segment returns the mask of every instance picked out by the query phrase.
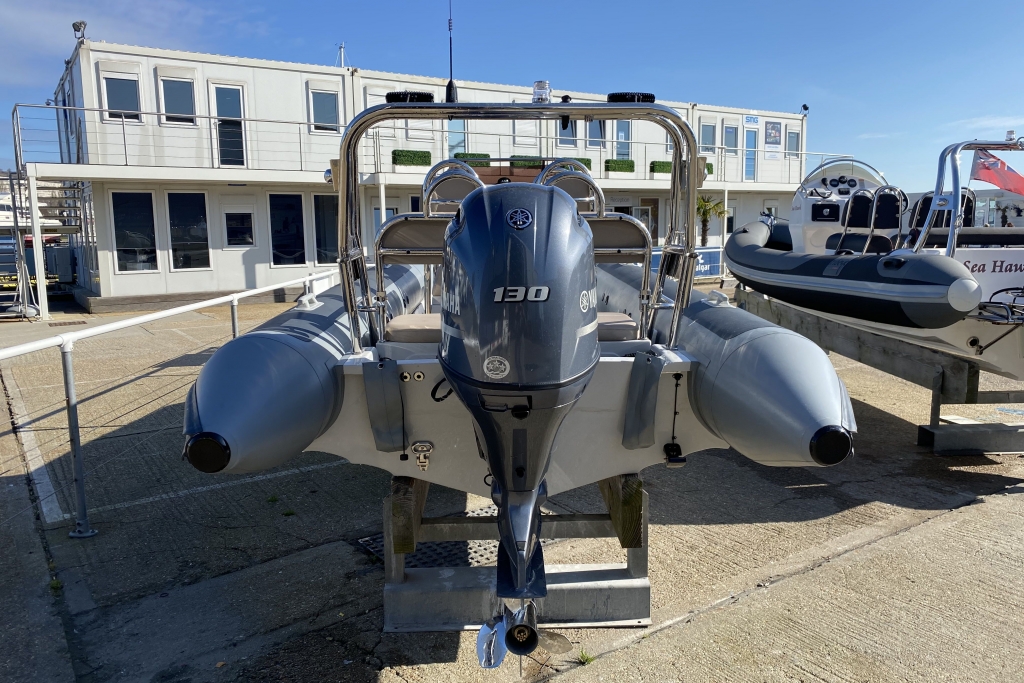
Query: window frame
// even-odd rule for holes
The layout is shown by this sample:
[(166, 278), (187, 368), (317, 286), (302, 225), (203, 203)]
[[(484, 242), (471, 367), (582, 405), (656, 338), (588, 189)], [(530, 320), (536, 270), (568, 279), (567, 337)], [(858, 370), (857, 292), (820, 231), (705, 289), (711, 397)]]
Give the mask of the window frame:
[[(452, 152), (452, 136), (462, 136), (462, 153), (468, 152), (469, 146), (468, 121), (465, 119), (451, 119), (446, 122), (444, 132), (445, 136), (444, 145), (447, 151), (447, 159), (455, 159), (454, 154), (459, 152)], [(451, 130), (451, 124), (458, 120), (462, 125), (462, 130)]]
[[(323, 192), (311, 192), (311, 207), (313, 214), (313, 222), (312, 226), (313, 232), (313, 264), (317, 266), (324, 266), (337, 265), (337, 261), (322, 262), (318, 261), (319, 251), (316, 240), (317, 236), (317, 230), (316, 221), (317, 217), (316, 206), (316, 197), (320, 196), (325, 197), (333, 197), (337, 200), (339, 196), (337, 193)], [(337, 246), (339, 258), (340, 258), (341, 246), (339, 243)], [(340, 213), (340, 199), (337, 212)], [(337, 233), (337, 227), (334, 232)]]
[[(209, 194), (206, 190), (184, 189), (175, 189), (173, 190), (165, 190), (163, 194), (166, 224), (167, 247), (169, 258), (168, 272), (175, 273), (201, 272), (214, 270), (211, 243), (211, 227)], [(208, 266), (196, 268), (174, 268), (174, 245), (171, 233), (170, 200), (170, 194), (203, 194), (207, 225), (207, 233), (206, 237), (208, 258)]]
[[(757, 157), (758, 153), (758, 146), (761, 142), (760, 128), (750, 127), (743, 127), (744, 144), (743, 149), (744, 153), (743, 158), (742, 181), (747, 182), (757, 182), (757, 178), (759, 166)], [(752, 160), (753, 164), (753, 171), (751, 177), (747, 177), (747, 162)], [(748, 135), (752, 133), (754, 136), (754, 148), (748, 148)]]
[[(536, 148), (540, 146), (541, 130), (541, 119), (512, 119), (513, 147), (525, 147)], [(531, 124), (535, 127), (532, 133), (528, 130), (520, 131), (520, 125), (524, 125)]]
[[(787, 125), (786, 131), (785, 158), (800, 158), (800, 148), (802, 136), (802, 131), (800, 127), (792, 128)], [(789, 143), (791, 134), (797, 136), (796, 150), (789, 150)]]
[[(632, 155), (633, 147), (633, 126), (631, 120), (614, 120), (615, 135), (614, 142), (614, 152), (616, 160), (629, 160), (633, 159)], [(629, 134), (628, 139), (620, 139), (619, 135), (622, 124), (624, 124)], [(625, 145), (626, 152), (626, 156), (620, 156), (620, 145)]]
[[(740, 148), (740, 139), (742, 127), (739, 123), (729, 123), (723, 122), (722, 128), (723, 132), (722, 147), (725, 154), (731, 156), (738, 156)], [(727, 129), (732, 129), (735, 133), (736, 138), (734, 147), (729, 147), (727, 143), (726, 132)]]
[[(341, 93), (336, 90), (328, 90), (321, 87), (307, 86), (308, 97), (309, 127), (309, 133), (312, 135), (331, 135), (340, 136), (342, 132), (341, 102)], [(335, 98), (335, 113), (337, 124), (330, 124), (316, 123), (315, 118), (314, 94), (320, 94), (333, 95)]]
[[(587, 127), (585, 141), (585, 149), (605, 149), (607, 142), (607, 136), (606, 138), (607, 129), (605, 120), (597, 119), (587, 122)], [(600, 138), (592, 138), (591, 135), (590, 125), (597, 123), (600, 133)], [(599, 144), (592, 144), (595, 140)]]
[[(252, 147), (248, 139), (249, 127), (246, 120), (248, 111), (247, 103), (248, 85), (243, 82), (237, 82), (228, 80), (210, 79), (208, 83), (208, 95), (210, 106), (210, 121), (214, 131), (213, 138), (215, 142), (216, 168), (245, 169), (250, 167)], [(222, 152), (219, 125), (220, 119), (235, 120), (240, 122), (243, 160), (243, 164), (223, 164), (222, 159)], [(229, 88), (238, 90), (240, 94), (240, 109), (241, 116), (237, 118), (221, 114), (217, 105), (216, 93), (218, 88)]]
[[(268, 221), (269, 268), (304, 268), (309, 266), (309, 250), (307, 235), (308, 220), (305, 198), (307, 193), (290, 191), (266, 191), (266, 202)], [(302, 218), (303, 254), (304, 259), (302, 263), (284, 264), (274, 264), (274, 257), (273, 227), (272, 218), (272, 208), (270, 204), (271, 195), (290, 195), (300, 197), (301, 207), (300, 214)]]
[[(222, 218), (223, 249), (228, 250), (246, 250), (255, 248), (259, 246), (259, 242), (257, 224), (257, 214), (255, 204), (227, 204), (222, 201), (219, 213)], [(252, 216), (252, 230), (253, 240), (252, 244), (244, 245), (231, 245), (228, 240), (226, 215), (229, 214), (248, 214)]]
[[(132, 73), (112, 71), (101, 71), (100, 78), (102, 85), (101, 92), (103, 100), (103, 110), (102, 121), (118, 125), (122, 122), (126, 125), (144, 125), (142, 110), (143, 95), (142, 90), (142, 80), (138, 73)], [(137, 103), (138, 110), (134, 112), (123, 110), (115, 110), (123, 115), (112, 115), (112, 107), (110, 106), (107, 85), (107, 79), (130, 81), (135, 82)], [(130, 116), (123, 116), (124, 112)]]
[[(158, 274), (163, 272), (161, 248), (158, 242), (157, 214), (156, 199), (158, 192), (154, 189), (115, 187), (108, 189), (107, 194), (108, 207), (110, 219), (112, 252), (111, 253), (113, 274), (120, 275)], [(120, 270), (118, 266), (118, 257), (117, 232), (113, 202), (114, 193), (141, 194), (149, 194), (152, 207), (153, 223), (153, 238), (156, 264), (156, 268), (144, 270)]]
[[(159, 76), (158, 79), (160, 102), (161, 125), (198, 128), (196, 89), (194, 79), (172, 76)], [(167, 100), (164, 89), (164, 83), (168, 81), (181, 82), (186, 82), (190, 84), (192, 95), (192, 102), (193, 114), (189, 116), (167, 112)], [(171, 118), (182, 119), (191, 119), (190, 122), (179, 120), (171, 120)]]
[[(561, 121), (556, 121), (556, 147), (567, 149), (579, 149), (579, 144), (578, 127), (577, 125), (578, 121), (574, 119), (570, 119), (568, 128), (563, 130), (561, 126)], [(563, 133), (571, 133), (572, 144), (563, 141), (567, 139), (563, 137)]]
[[(713, 155), (717, 152), (718, 142), (717, 134), (718, 128), (718, 123), (717, 119), (712, 119), (708, 120), (700, 119), (698, 132), (699, 136), (698, 142), (699, 154), (709, 154)], [(704, 133), (706, 128), (710, 128), (712, 132), (712, 142), (709, 144), (705, 142)]]
[[(385, 127), (378, 124), (370, 128), (367, 132), (367, 137), (372, 139), (371, 131), (377, 130), (377, 134), (380, 138), (397, 139), (396, 130), (398, 123), (395, 119), (385, 122)], [(365, 90), (365, 104), (367, 109), (382, 104), (386, 104), (386, 91), (377, 92), (369, 88)], [(376, 98), (380, 98), (381, 102), (370, 102), (371, 97)]]

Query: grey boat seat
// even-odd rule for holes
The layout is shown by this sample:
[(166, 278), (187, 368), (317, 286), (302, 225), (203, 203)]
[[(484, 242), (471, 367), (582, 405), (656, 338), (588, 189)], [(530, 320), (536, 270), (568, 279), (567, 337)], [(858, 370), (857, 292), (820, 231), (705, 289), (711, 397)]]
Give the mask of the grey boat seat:
[[(857, 253), (863, 252), (865, 243), (867, 239), (867, 234), (861, 233), (847, 233), (844, 239), (843, 233), (834, 233), (827, 238), (825, 248), (831, 250), (839, 251), (844, 250), (850, 250)], [(891, 239), (883, 235), (873, 234), (867, 253), (872, 254), (887, 254), (893, 250), (893, 244)]]
[[(404, 343), (441, 343), (441, 313), (420, 313), (418, 314), (407, 314), (396, 316), (387, 323), (385, 333), (385, 341)], [(614, 312), (598, 312), (598, 340), (606, 342), (634, 340), (638, 337), (639, 325), (626, 314)]]

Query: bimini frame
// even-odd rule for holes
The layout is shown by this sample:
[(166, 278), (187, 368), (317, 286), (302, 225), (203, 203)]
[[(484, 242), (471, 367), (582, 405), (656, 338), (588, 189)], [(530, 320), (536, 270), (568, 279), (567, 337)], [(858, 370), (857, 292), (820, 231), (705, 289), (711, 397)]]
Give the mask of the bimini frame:
[[(386, 121), (407, 119), (516, 120), (560, 120), (566, 117), (577, 120), (638, 120), (656, 123), (666, 131), (673, 148), (667, 237), (662, 254), (678, 254), (678, 259), (662, 258), (653, 291), (646, 296), (641, 292), (641, 305), (652, 309), (645, 336), (651, 336), (657, 310), (672, 308), (672, 314), (668, 344), (670, 348), (676, 346), (677, 329), (682, 310), (689, 304), (696, 264), (696, 195), (703, 181), (706, 159), (698, 156), (695, 136), (687, 122), (673, 109), (657, 104), (623, 103), (558, 103), (541, 104), (413, 103), (390, 103), (364, 110), (350, 122), (342, 139), (336, 181), (339, 192), (339, 256), (340, 278), (351, 323), (350, 334), (353, 354), (362, 351), (360, 313), (367, 313), (371, 328), (376, 326), (371, 290), (360, 233), (361, 222), (359, 197), (358, 154), (363, 137), (372, 126)], [(680, 277), (679, 294), (672, 304), (660, 304), (665, 279), (670, 276)], [(673, 273), (666, 272), (676, 260), (680, 264)]]
[[(954, 212), (950, 225), (945, 255), (952, 258), (955, 254), (958, 235), (964, 224), (964, 207), (961, 199), (962, 187), (960, 168), (960, 153), (965, 150), (1024, 151), (1024, 137), (1002, 141), (981, 141), (977, 140), (958, 143), (947, 146), (940, 155), (936, 184), (930, 208), (920, 235), (912, 250), (919, 253), (927, 242), (928, 234), (945, 212), (950, 211)], [(951, 172), (952, 187), (949, 192), (945, 192), (945, 176), (948, 159)]]

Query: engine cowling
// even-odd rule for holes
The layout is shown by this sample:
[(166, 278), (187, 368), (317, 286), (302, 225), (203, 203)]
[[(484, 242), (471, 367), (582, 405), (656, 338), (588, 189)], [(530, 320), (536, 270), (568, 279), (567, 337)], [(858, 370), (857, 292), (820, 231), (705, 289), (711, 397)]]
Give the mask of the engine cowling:
[(440, 360), (445, 376), (474, 418), (478, 443), (493, 475), (492, 496), (499, 510), (498, 519), (502, 550), (499, 554), (499, 595), (503, 597), (543, 597), (544, 591), (543, 563), (538, 551), (539, 510), (546, 497), (544, 481), (554, 440), (562, 421), (586, 387), (599, 358), (593, 237), (588, 224), (578, 213), (575, 201), (561, 189), (535, 184), (512, 183), (481, 188), (466, 196), (445, 237)]

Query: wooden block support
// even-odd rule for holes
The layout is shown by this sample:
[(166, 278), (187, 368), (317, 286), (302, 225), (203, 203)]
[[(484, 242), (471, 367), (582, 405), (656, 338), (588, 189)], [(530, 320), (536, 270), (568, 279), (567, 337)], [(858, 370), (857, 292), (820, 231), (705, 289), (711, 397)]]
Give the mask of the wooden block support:
[(599, 481), (599, 487), (608, 508), (613, 527), (623, 548), (643, 548), (643, 521), (643, 488), (642, 481), (637, 474), (624, 474)]
[(415, 552), (418, 534), (429, 486), (428, 482), (408, 477), (392, 477), (390, 503), (392, 551), (396, 554), (410, 554)]

